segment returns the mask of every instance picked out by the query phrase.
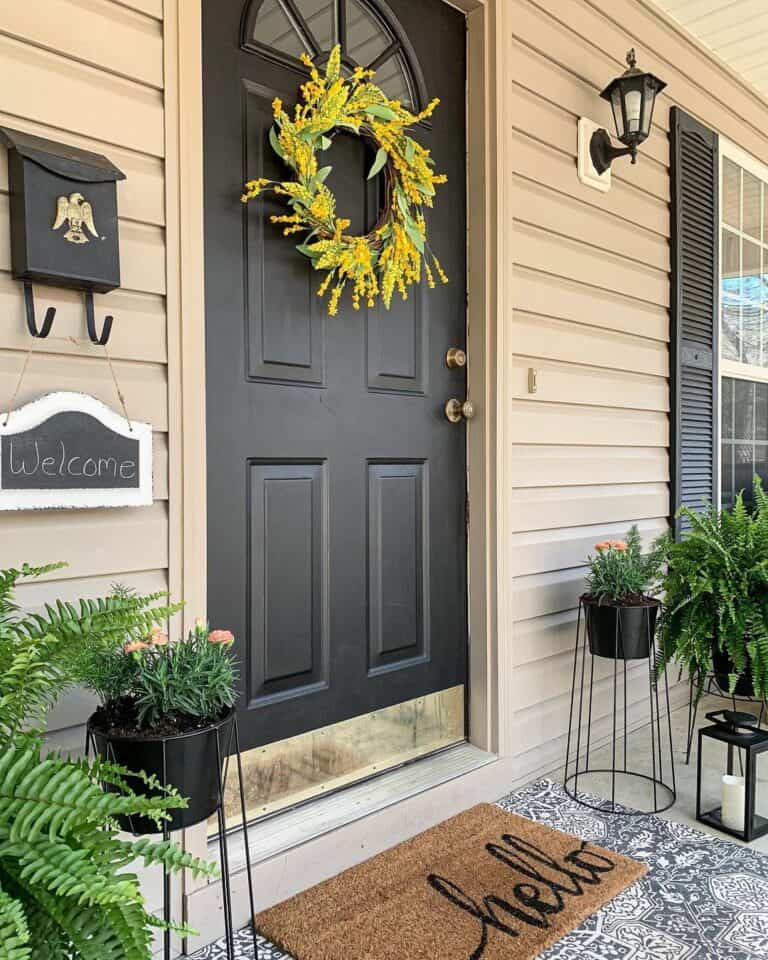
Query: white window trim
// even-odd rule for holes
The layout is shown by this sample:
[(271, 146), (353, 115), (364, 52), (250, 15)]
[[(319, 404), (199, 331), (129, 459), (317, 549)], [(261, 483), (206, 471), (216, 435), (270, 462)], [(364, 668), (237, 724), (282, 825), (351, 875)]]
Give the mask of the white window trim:
[[(755, 382), (768, 382), (768, 367), (759, 367), (737, 361), (727, 360), (722, 357), (722, 231), (724, 226), (723, 215), (723, 162), (725, 158), (730, 160), (763, 182), (768, 191), (768, 166), (721, 135), (719, 139), (718, 201), (718, 251), (717, 298), (718, 347), (720, 354), (717, 358), (718, 366), (718, 376), (717, 433), (720, 450), (716, 459), (718, 465), (717, 488), (717, 508), (722, 506), (722, 381), (724, 377)], [(733, 233), (755, 242), (755, 238), (728, 225), (724, 225)], [(768, 236), (763, 239), (763, 246), (767, 246)], [(740, 200), (743, 206), (743, 190)]]

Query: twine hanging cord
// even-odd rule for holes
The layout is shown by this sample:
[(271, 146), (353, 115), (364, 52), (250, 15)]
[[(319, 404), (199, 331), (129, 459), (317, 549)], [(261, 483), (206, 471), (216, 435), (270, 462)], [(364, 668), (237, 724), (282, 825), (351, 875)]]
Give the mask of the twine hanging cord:
[[(33, 338), (28, 350), (27, 350), (17, 382), (2, 423), (3, 428), (7, 427), (12, 412), (24, 381), (27, 370), (37, 341)], [(120, 386), (114, 366), (107, 345), (103, 345), (104, 353), (124, 417), (127, 421), (130, 432), (133, 432), (133, 426), (129, 415), (125, 398)], [(90, 341), (80, 340), (74, 337), (62, 337), (48, 336), (47, 340), (72, 343), (77, 346), (88, 345)]]

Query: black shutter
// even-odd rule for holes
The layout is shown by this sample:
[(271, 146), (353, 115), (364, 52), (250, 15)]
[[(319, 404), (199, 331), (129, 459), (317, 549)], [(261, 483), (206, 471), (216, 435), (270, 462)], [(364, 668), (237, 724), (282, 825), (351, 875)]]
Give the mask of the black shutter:
[[(671, 317), (671, 428), (672, 514), (682, 505), (699, 510), (704, 501), (718, 503), (720, 441), (718, 428), (719, 384), (719, 158), (718, 135), (675, 106), (670, 115), (671, 163), (671, 198), (672, 284)], [(675, 535), (679, 537), (683, 526), (679, 520), (674, 520)]]

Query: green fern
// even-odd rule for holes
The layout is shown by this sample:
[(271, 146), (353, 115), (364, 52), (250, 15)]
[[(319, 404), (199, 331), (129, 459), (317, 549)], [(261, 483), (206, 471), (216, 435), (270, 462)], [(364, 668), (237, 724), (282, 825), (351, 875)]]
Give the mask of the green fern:
[[(141, 597), (119, 592), (103, 600), (85, 600), (76, 605), (59, 602), (47, 606), (44, 613), (22, 614), (15, 603), (14, 590), (21, 579), (43, 575), (57, 567), (24, 567), (0, 572), (0, 960), (150, 960), (153, 928), (159, 922), (146, 911), (137, 875), (130, 871), (132, 863), (161, 864), (171, 871), (188, 869), (195, 875), (214, 875), (215, 867), (198, 860), (173, 843), (122, 839), (117, 832), (117, 817), (142, 815), (161, 825), (173, 809), (186, 806), (186, 800), (147, 777), (102, 761), (72, 760), (44, 752), (42, 737), (34, 725), (41, 724), (50, 705), (80, 675), (85, 651), (109, 650), (126, 639), (142, 635), (179, 608), (165, 603), (164, 594)], [(161, 793), (151, 797), (136, 794), (128, 785), (128, 777), (137, 778)]]
[(678, 660), (697, 681), (700, 694), (706, 675), (713, 670), (712, 645), (727, 654), (733, 664), (733, 672), (730, 677), (730, 693), (747, 668), (751, 669), (755, 696), (768, 699), (768, 498), (758, 477), (754, 480), (754, 513), (748, 510), (740, 493), (732, 509), (718, 510), (711, 506), (699, 514), (683, 507), (679, 514), (687, 519), (690, 529), (681, 542), (675, 542), (669, 534), (658, 542), (657, 551), (668, 567), (662, 586), (666, 598), (660, 625), (660, 670), (672, 659)]
[(0, 960), (18, 960), (31, 957), (31, 951), (29, 945), (29, 930), (25, 913), (22, 904), (11, 896), (4, 890), (0, 889)]

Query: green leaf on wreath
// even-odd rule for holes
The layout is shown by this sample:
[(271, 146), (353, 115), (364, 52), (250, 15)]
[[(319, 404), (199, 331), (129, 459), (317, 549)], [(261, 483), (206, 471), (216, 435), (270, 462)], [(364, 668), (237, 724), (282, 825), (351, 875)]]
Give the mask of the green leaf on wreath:
[(317, 183), (324, 183), (327, 178), (333, 169), (331, 165), (320, 168), (314, 178)]
[(272, 148), (275, 153), (282, 158), (285, 159), (285, 154), (278, 140), (274, 127), (271, 127), (269, 133), (269, 141)]
[(321, 251), (313, 250), (305, 244), (296, 245), (296, 249), (301, 253), (311, 259), (317, 258), (321, 253)]
[(383, 104), (372, 104), (365, 108), (365, 112), (377, 118), (392, 122), (398, 118), (398, 114), (390, 106)]
[(330, 148), (332, 144), (332, 141), (330, 137), (323, 135), (321, 138), (321, 149), (326, 150)]
[(388, 151), (384, 148), (380, 147), (377, 152), (374, 162), (369, 171), (367, 178), (369, 180), (373, 179), (383, 168), (389, 159)]
[(410, 219), (406, 221), (405, 226), (406, 231), (409, 237), (418, 251), (423, 254), (424, 252), (424, 240), (417, 226)]
[(416, 145), (413, 139), (408, 136), (405, 152), (405, 158), (408, 163), (412, 162), (415, 156), (416, 150)]

